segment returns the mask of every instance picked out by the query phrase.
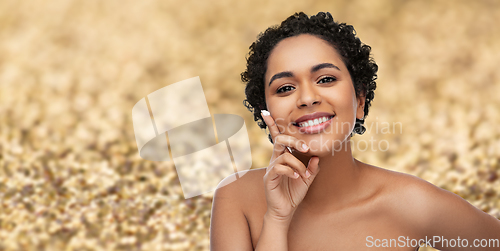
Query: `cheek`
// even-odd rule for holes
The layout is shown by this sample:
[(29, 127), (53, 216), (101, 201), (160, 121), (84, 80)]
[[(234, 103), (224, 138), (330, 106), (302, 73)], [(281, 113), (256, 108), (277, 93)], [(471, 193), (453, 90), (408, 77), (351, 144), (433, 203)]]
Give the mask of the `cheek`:
[(356, 119), (356, 109), (357, 105), (355, 96), (353, 90), (351, 91), (349, 88), (345, 87), (342, 89), (338, 89), (334, 92), (333, 92), (328, 96), (330, 103), (333, 107), (334, 110), (337, 115), (335, 118), (336, 125), (335, 126), (336, 130), (340, 132), (337, 133), (348, 133), (354, 126)]
[(354, 94), (347, 88), (343, 88), (343, 90), (339, 88), (338, 90), (332, 91), (328, 93), (325, 93), (327, 99), (330, 100), (334, 107), (337, 113), (342, 113), (351, 112), (355, 110), (356, 106), (356, 99)]
[(291, 108), (292, 110), (293, 108), (291, 105), (290, 100), (281, 98), (282, 99), (275, 99), (271, 98), (271, 99), (266, 100), (268, 110), (271, 114), (271, 115), (275, 122), (278, 128), (281, 133), (285, 133), (287, 130), (288, 125), (285, 119), (286, 118), (288, 117), (291, 112)]

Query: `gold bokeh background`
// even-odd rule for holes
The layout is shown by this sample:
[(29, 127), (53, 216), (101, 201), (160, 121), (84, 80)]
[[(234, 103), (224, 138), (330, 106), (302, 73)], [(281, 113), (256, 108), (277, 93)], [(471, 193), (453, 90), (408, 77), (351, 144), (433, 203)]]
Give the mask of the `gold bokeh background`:
[[(294, 1), (167, 1), (153, 0), (137, 1), (99, 0), (79, 1), (56, 0), (43, 2), (4, 0), (0, 2), (0, 205), (0, 250), (208, 250), (212, 194), (207, 194), (184, 201), (173, 164), (147, 161), (138, 157), (131, 117), (132, 106), (144, 96), (167, 85), (196, 76), (200, 76), (211, 113), (232, 113), (244, 117), (250, 137), (254, 169), (267, 166), (272, 148), (264, 132), (254, 123), (251, 115), (242, 104), (245, 89), (238, 76), (244, 69), (248, 47), (260, 32), (298, 11), (310, 14), (328, 10), (336, 19), (353, 25), (362, 41), (370, 45), (379, 68), (376, 94), (367, 122), (370, 131), (354, 138), (354, 142), (369, 141), (386, 144), (387, 152), (361, 146), (354, 149), (355, 157), (373, 165), (413, 174), (461, 196), (480, 209), (500, 219), (500, 74), (498, 70), (500, 63), (500, 1), (354, 1), (340, 0)], [(382, 127), (400, 122), (403, 130), (387, 131), (382, 131)]]

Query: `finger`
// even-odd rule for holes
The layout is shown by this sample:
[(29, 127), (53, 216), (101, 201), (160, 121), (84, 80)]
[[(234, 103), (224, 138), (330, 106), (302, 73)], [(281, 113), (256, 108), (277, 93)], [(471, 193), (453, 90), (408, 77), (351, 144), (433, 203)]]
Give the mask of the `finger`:
[(309, 147), (307, 146), (303, 140), (299, 140), (296, 138), (292, 136), (281, 134), (275, 138), (275, 144), (274, 142), (275, 147), (275, 151), (279, 152), (283, 152), (286, 147), (291, 147), (301, 152), (305, 153), (309, 151)]
[[(275, 146), (278, 141), (277, 137), (281, 137), (284, 136), (280, 142), (283, 147), (277, 149), (278, 154), (284, 153), (285, 147), (291, 147), (301, 152), (308, 152), (309, 148), (304, 141), (301, 141), (294, 137), (286, 135), (282, 135), (275, 121), (267, 110), (261, 110), (261, 114), (265, 122), (268, 127)], [(289, 149), (291, 154), (292, 150)]]
[(305, 165), (293, 155), (290, 153), (284, 153), (277, 158), (275, 162), (276, 164), (280, 164), (288, 166), (295, 170), (298, 173), (303, 177), (306, 178), (306, 172), (307, 170)]
[(308, 165), (305, 176), (308, 177), (304, 180), (309, 187), (310, 185), (320, 171), (319, 162), (319, 157), (314, 156), (309, 160)]
[[(271, 169), (264, 177), (264, 184), (267, 185), (268, 189), (273, 190), (279, 187), (283, 176), (287, 176), (292, 179), (298, 179), (300, 176), (297, 172), (293, 171), (293, 169), (288, 166), (287, 166), (280, 164), (275, 164)], [(291, 204), (291, 206), (295, 208), (297, 206), (290, 194), (291, 193), (286, 193)]]
[(264, 182), (266, 183), (274, 181), (279, 181), (279, 178), (284, 175), (293, 179), (297, 179), (301, 176), (290, 167), (282, 164), (275, 164), (269, 169), (264, 177)]
[(272, 138), (274, 142), (275, 137), (281, 134), (274, 119), (270, 116), (270, 113), (266, 110), (262, 110), (261, 113), (262, 116), (264, 121), (268, 127)]

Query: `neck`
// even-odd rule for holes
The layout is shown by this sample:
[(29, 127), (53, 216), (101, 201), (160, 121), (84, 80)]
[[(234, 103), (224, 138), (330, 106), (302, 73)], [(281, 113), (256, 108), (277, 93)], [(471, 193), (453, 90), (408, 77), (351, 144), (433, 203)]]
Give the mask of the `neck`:
[[(311, 185), (304, 199), (301, 204), (301, 206), (313, 208), (320, 211), (330, 211), (333, 209), (339, 209), (348, 204), (356, 200), (359, 195), (359, 191), (361, 175), (361, 166), (359, 161), (355, 160), (352, 156), (350, 140), (346, 140), (343, 144), (341, 150), (336, 150), (331, 154), (327, 156), (321, 156), (319, 161), (320, 171)], [(308, 158), (305, 163), (307, 167)]]

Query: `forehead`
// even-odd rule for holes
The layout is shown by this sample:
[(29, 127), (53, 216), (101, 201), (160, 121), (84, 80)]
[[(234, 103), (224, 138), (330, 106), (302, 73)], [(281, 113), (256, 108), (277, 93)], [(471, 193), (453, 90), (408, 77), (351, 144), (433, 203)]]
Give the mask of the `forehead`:
[(271, 76), (277, 73), (285, 71), (299, 72), (308, 72), (312, 66), (322, 63), (332, 63), (337, 66), (342, 70), (346, 68), (340, 56), (335, 48), (326, 41), (313, 35), (307, 34), (302, 34), (297, 36), (287, 38), (279, 42), (272, 51), (268, 59), (266, 75), (265, 77), (266, 83), (269, 83)]

